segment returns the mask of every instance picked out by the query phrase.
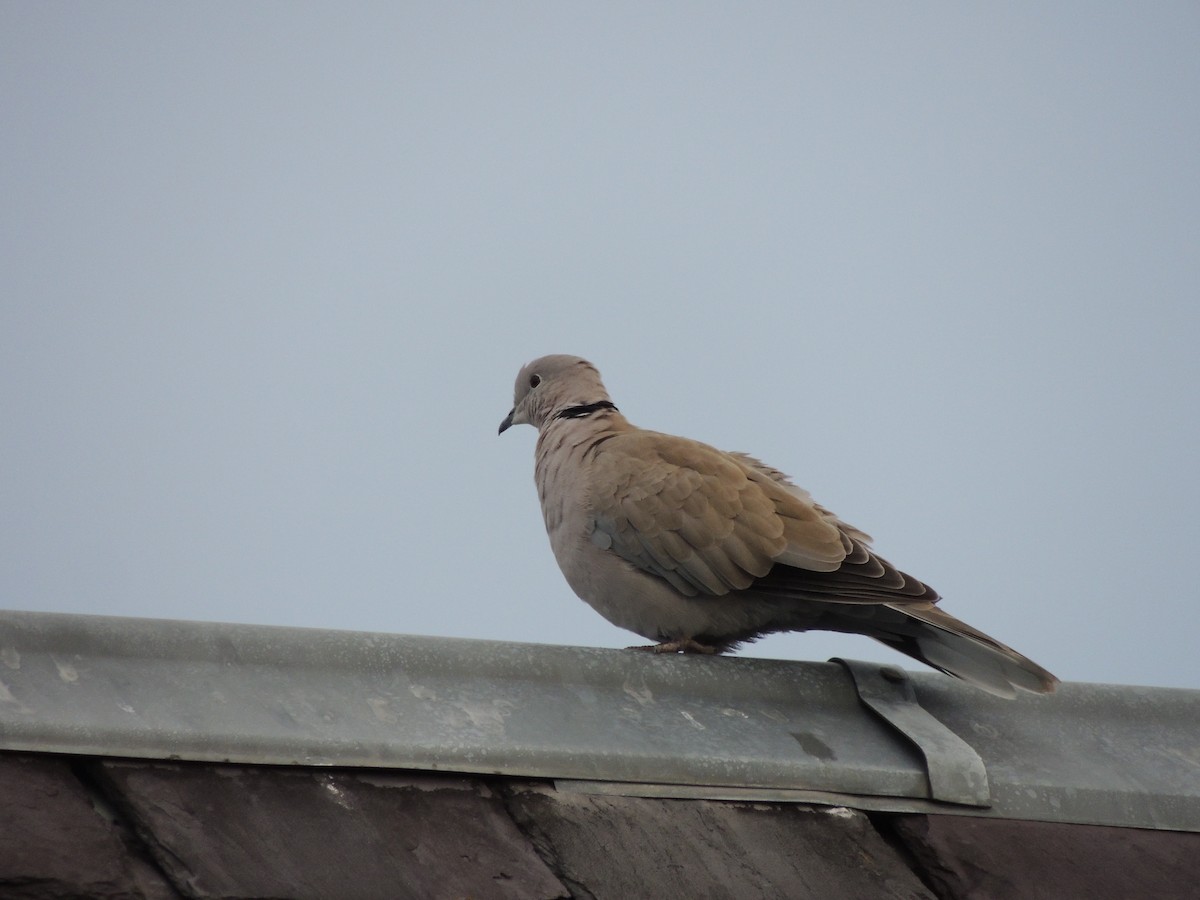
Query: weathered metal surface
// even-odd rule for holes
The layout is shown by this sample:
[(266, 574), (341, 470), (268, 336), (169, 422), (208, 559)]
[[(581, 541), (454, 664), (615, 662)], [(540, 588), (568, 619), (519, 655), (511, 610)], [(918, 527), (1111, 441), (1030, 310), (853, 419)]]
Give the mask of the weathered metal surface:
[(925, 759), (931, 800), (978, 806), (990, 806), (990, 791), (985, 767), (982, 760), (970, 745), (919, 705), (908, 673), (898, 667), (854, 660), (837, 659), (851, 674), (862, 702), (917, 746)]
[[(962, 812), (970, 807), (940, 803), (931, 796), (924, 760), (914, 744), (860, 704), (853, 679), (839, 665), (744, 658), (668, 657), (612, 650), (255, 626), (0, 612), (0, 748), (98, 756), (449, 771), (540, 777), (601, 791), (676, 796), (806, 800), (876, 809)], [(993, 816), (1200, 831), (1200, 691), (1066, 684), (1054, 696), (1001, 700), (936, 674), (909, 674), (919, 705), (974, 748), (987, 766)]]

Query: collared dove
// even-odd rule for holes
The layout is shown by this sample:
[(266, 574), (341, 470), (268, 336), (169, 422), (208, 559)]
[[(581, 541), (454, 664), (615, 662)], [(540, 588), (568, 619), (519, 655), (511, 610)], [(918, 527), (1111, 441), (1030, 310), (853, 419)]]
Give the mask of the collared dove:
[(896, 569), (870, 549), (870, 536), (835, 517), (779, 471), (746, 454), (725, 452), (700, 442), (635, 427), (616, 409), (592, 363), (572, 355), (549, 355), (523, 366), (515, 382), (513, 409), (499, 426), (500, 434), (516, 423), (537, 427), (535, 478), (552, 550), (571, 589), (609, 621), (657, 643), (652, 651), (720, 653), (770, 633), (813, 629), (864, 634), (929, 665), (999, 696), (1014, 697), (1016, 689), (1037, 693), (1052, 692), (1058, 679), (1029, 659), (935, 607), (939, 597), (932, 588)]

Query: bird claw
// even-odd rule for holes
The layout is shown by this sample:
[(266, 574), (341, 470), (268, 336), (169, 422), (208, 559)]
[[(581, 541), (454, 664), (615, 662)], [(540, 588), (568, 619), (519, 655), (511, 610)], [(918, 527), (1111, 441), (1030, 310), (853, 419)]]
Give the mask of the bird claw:
[(700, 643), (690, 638), (685, 638), (652, 645), (643, 645), (633, 646), (625, 649), (645, 651), (662, 654), (669, 653), (699, 654), (712, 655), (718, 653), (718, 648)]

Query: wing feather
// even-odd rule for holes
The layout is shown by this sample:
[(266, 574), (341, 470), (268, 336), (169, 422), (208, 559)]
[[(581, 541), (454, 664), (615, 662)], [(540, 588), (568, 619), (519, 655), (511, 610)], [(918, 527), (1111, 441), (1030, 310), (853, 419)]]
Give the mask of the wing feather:
[(715, 596), (748, 589), (779, 562), (794, 559), (816, 567), (836, 569), (846, 552), (838, 526), (802, 493), (793, 492), (739, 457), (699, 443), (653, 432), (640, 431), (618, 435), (598, 448), (592, 460), (589, 493), (594, 541), (642, 569), (664, 578), (688, 597), (703, 594)]
[(685, 596), (718, 596), (744, 591), (785, 600), (816, 599), (848, 604), (930, 602), (938, 598), (931, 588), (899, 571), (869, 549), (870, 536), (838, 519), (779, 471), (743, 454), (725, 453), (702, 443), (654, 432), (636, 431), (616, 435), (597, 449), (592, 460), (589, 496), (594, 542), (641, 569), (663, 578)]

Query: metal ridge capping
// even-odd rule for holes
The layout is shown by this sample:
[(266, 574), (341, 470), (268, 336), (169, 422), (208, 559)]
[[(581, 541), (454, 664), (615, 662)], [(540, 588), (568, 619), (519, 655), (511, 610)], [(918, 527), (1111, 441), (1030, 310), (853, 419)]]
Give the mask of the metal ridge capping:
[(149, 759), (313, 766), (380, 767), (554, 779), (564, 789), (649, 795), (829, 803), (867, 809), (951, 813), (1200, 832), (1200, 691), (1069, 683), (1053, 695), (1002, 700), (938, 674), (911, 673), (874, 662), (810, 663), (740, 657), (659, 656), (616, 650), (313, 629), (0, 611), (0, 749)]

